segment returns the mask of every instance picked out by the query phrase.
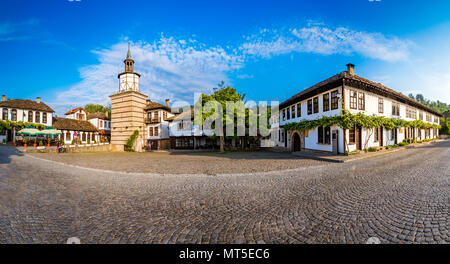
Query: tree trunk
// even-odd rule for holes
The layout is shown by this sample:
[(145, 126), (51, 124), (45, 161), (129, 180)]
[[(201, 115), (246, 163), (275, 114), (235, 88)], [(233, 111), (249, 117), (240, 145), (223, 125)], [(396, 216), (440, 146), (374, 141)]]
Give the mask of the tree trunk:
[(220, 136), (220, 152), (224, 152), (224, 136)]

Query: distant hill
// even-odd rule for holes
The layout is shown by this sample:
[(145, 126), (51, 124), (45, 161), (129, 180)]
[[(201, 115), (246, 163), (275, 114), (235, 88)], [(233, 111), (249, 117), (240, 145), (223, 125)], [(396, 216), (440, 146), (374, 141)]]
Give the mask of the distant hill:
[(424, 97), (422, 94), (412, 95), (414, 94), (409, 94), (408, 96), (413, 99), (425, 105), (442, 114), (445, 112), (450, 110), (450, 104), (447, 104), (443, 102), (437, 101), (432, 101), (425, 98)]

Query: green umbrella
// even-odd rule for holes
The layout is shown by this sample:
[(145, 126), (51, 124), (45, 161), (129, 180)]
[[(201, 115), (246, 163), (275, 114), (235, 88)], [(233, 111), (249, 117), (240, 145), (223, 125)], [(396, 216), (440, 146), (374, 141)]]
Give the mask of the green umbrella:
[(18, 135), (32, 135), (30, 136), (40, 135), (42, 132), (34, 127), (33, 126), (29, 126), (17, 132)]
[(42, 131), (41, 131), (43, 135), (61, 135), (62, 133), (61, 131), (51, 127), (47, 127)]

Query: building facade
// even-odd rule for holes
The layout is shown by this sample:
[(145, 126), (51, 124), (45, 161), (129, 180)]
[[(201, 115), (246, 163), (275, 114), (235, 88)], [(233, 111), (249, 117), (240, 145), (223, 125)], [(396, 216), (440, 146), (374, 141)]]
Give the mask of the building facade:
[(97, 112), (95, 113), (91, 113), (87, 114), (87, 119), (90, 123), (96, 127), (99, 133), (99, 137), (100, 142), (110, 142), (111, 132), (111, 124), (108, 111), (104, 113), (102, 112)]
[(62, 134), (59, 138), (66, 144), (86, 144), (99, 143), (101, 139), (99, 133), (98, 129), (92, 124), (88, 120), (88, 113), (81, 107), (73, 109), (72, 108), (65, 114), (66, 118), (55, 117), (53, 127), (59, 130), (61, 130)]
[(172, 118), (174, 115), (171, 111), (169, 100), (170, 99), (166, 99), (166, 104), (164, 105), (148, 100), (145, 108), (146, 116), (145, 120), (146, 126), (146, 137), (147, 141), (146, 144), (149, 150), (157, 150), (168, 149), (170, 144), (169, 123), (168, 119)]
[(339, 153), (343, 153), (347, 151), (361, 150), (372, 147), (379, 147), (396, 144), (407, 138), (416, 139), (438, 138), (438, 129), (403, 128), (388, 130), (382, 127), (373, 129), (357, 127), (345, 130), (336, 125), (329, 127), (319, 127), (310, 130), (288, 131), (283, 128), (286, 124), (306, 120), (316, 120), (324, 116), (332, 117), (341, 114), (344, 109), (353, 114), (362, 113), (369, 116), (374, 115), (402, 119), (407, 121), (420, 120), (430, 124), (439, 124), (439, 113), (424, 105), (404, 95), (382, 85), (358, 76), (354, 74), (354, 65), (348, 63), (346, 71), (342, 72), (307, 89), (293, 96), (280, 104), (279, 121), (274, 127), (279, 127), (277, 140), (275, 145), (294, 151), (311, 150)]
[[(0, 104), (0, 120), (16, 122), (31, 123), (48, 127), (52, 126), (53, 122), (53, 118), (54, 110), (44, 103), (42, 102), (39, 96), (35, 101), (18, 99), (7, 100), (5, 95), (3, 95)], [(17, 132), (14, 126), (12, 129), (0, 131), (0, 142), (9, 142), (14, 140)]]

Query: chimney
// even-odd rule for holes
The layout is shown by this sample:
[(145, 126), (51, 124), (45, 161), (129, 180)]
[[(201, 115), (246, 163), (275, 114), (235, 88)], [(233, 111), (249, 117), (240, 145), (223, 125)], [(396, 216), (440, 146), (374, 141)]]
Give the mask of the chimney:
[(149, 99), (147, 99), (146, 102), (147, 105), (151, 103), (151, 100)]
[(72, 106), (70, 106), (70, 111), (72, 111)]
[(346, 65), (347, 67), (347, 71), (350, 75), (354, 75), (354, 71), (355, 65), (351, 63), (350, 63)]
[(39, 97), (37, 97), (36, 102), (39, 103), (40, 103), (41, 98)]
[(171, 107), (169, 105), (170, 99), (166, 99), (165, 102), (166, 103), (166, 107)]
[(4, 95), (2, 95), (2, 102), (5, 102), (6, 100), (6, 96)]

